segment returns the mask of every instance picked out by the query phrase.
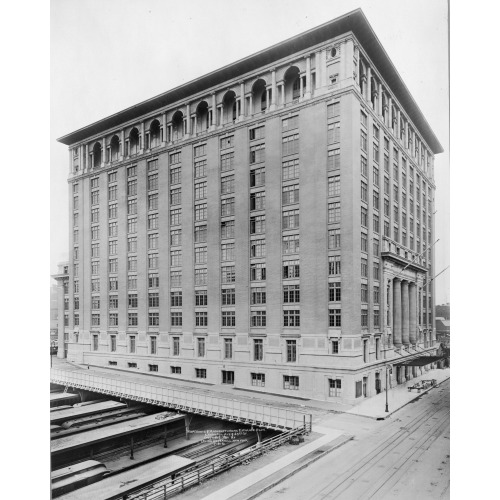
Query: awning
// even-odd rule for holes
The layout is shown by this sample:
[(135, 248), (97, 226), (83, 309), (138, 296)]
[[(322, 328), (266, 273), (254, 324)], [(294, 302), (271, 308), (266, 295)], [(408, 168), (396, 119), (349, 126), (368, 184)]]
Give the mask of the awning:
[(396, 363), (392, 366), (415, 366), (419, 367), (427, 365), (441, 360), (446, 357), (442, 355), (440, 356), (422, 356), (409, 360)]

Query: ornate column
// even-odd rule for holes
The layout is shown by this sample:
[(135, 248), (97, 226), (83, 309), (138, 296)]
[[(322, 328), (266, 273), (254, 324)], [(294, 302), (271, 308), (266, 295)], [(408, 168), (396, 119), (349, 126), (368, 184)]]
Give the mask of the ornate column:
[(409, 340), (412, 345), (415, 345), (417, 342), (417, 323), (416, 319), (417, 309), (417, 304), (416, 285), (413, 281), (409, 285)]
[(145, 131), (144, 122), (141, 122), (141, 127), (140, 146), (140, 153), (143, 153), (145, 145)]
[(277, 92), (276, 77), (276, 72), (275, 68), (272, 69), (271, 78), (271, 101), (270, 105), (269, 110), (272, 111), (276, 109), (277, 102), (276, 101)]
[(306, 85), (304, 98), (306, 99), (310, 99), (311, 97), (311, 66), (310, 55), (309, 55), (307, 56), (306, 57)]
[(320, 61), (321, 51), (317, 50), (315, 54), (315, 59), (316, 85), (316, 89), (318, 89), (321, 85), (322, 75), (323, 69), (320, 63)]
[(368, 65), (367, 70), (367, 91), (366, 96), (365, 98), (368, 103), (371, 104), (371, 96), (372, 92), (371, 81), (371, 69)]
[(401, 125), (401, 113), (399, 108), (398, 107), (397, 114), (397, 138), (400, 139), (401, 135), (401, 129), (400, 131)]
[(212, 94), (212, 106), (211, 112), (212, 110), (211, 121), (211, 125), (212, 127), (216, 126), (217, 118), (217, 114), (216, 116), (217, 111), (216, 102), (216, 96), (215, 92), (213, 93)]
[(303, 75), (301, 74), (299, 74), (299, 82), (300, 86), (299, 95), (299, 99), (301, 100), (303, 96)]
[(378, 88), (378, 97), (377, 101), (378, 105), (377, 107), (378, 109), (376, 111), (379, 116), (382, 116), (382, 85), (379, 81)]
[(103, 167), (106, 162), (107, 152), (106, 141), (104, 136), (102, 139), (102, 145), (101, 164), (100, 166)]
[(408, 281), (405, 280), (401, 282), (402, 318), (401, 317), (402, 325), (402, 341), (404, 345), (408, 345), (410, 343), (409, 338), (410, 325), (409, 310), (409, 298)]
[(165, 144), (167, 141), (167, 120), (166, 116), (167, 114), (165, 111), (162, 115), (162, 129), (163, 131), (162, 144)]
[(252, 116), (253, 114), (253, 93), (250, 93), (249, 100), (249, 116)]
[(89, 148), (88, 144), (86, 144), (85, 147), (85, 169), (89, 169), (90, 167), (90, 163)]
[(246, 101), (244, 89), (244, 81), (240, 82), (240, 119), (243, 119), (246, 115), (246, 111), (245, 107)]
[(121, 130), (120, 149), (120, 160), (123, 160), (125, 155), (124, 153), (125, 147), (125, 142), (124, 129)]
[(188, 136), (191, 135), (191, 120), (190, 105), (188, 102), (186, 105), (186, 133)]
[(402, 336), (401, 309), (401, 280), (396, 277), (393, 281), (393, 342), (396, 347), (400, 348), (402, 344)]

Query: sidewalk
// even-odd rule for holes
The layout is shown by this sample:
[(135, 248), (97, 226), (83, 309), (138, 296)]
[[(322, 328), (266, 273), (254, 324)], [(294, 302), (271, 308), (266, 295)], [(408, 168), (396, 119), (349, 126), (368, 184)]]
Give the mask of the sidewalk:
[(364, 401), (344, 413), (377, 419), (384, 419), (391, 415), (407, 404), (428, 392), (431, 388), (417, 392), (416, 390), (408, 391), (408, 386), (411, 386), (422, 380), (436, 379), (438, 385), (439, 384), (450, 378), (450, 368), (444, 369), (436, 369), (428, 371), (423, 375), (412, 379), (404, 384), (399, 385), (389, 389), (388, 402), (389, 412), (385, 413), (386, 395), (385, 391)]

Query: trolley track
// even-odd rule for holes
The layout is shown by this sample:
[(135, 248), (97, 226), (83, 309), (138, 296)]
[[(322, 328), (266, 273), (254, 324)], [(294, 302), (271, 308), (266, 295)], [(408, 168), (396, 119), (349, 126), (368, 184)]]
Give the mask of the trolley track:
[[(427, 409), (421, 411), (411, 419), (409, 423), (390, 435), (384, 443), (381, 443), (355, 463), (350, 469), (331, 481), (310, 500), (338, 498), (352, 486), (369, 471), (379, 464), (381, 459), (385, 458), (410, 436), (424, 426), (429, 423), (434, 416), (439, 413), (438, 418), (439, 425), (430, 428), (434, 429), (438, 427), (447, 425), (449, 412), (449, 395), (436, 405), (431, 412)], [(398, 471), (399, 467), (392, 475), (393, 477)], [(382, 488), (382, 484), (374, 493)], [(362, 498), (357, 495), (356, 498)]]

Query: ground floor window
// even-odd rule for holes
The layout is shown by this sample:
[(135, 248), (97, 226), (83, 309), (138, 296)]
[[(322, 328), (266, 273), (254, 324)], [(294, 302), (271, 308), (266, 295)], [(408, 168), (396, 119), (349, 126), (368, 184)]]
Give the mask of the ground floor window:
[(357, 398), (362, 396), (362, 381), (356, 381), (355, 384), (355, 397)]
[(158, 372), (158, 365), (156, 365), (150, 364), (151, 365), (148, 365), (150, 373), (151, 372)]
[(234, 371), (229, 371), (223, 370), (222, 373), (222, 383), (225, 384), (234, 384)]
[(171, 366), (171, 373), (174, 374), (181, 374), (181, 367), (177, 366)]
[(261, 373), (251, 373), (251, 378), (252, 386), (256, 386), (263, 387), (265, 386), (265, 374)]
[(298, 390), (299, 388), (299, 377), (297, 376), (290, 376), (286, 375), (283, 377), (284, 385), (284, 389), (293, 390)]
[(196, 378), (206, 378), (206, 369), (204, 369), (196, 368), (195, 370), (196, 374)]
[(332, 397), (337, 397), (341, 396), (342, 383), (341, 379), (329, 379), (329, 396)]

